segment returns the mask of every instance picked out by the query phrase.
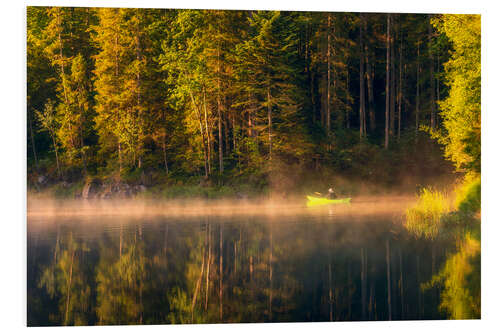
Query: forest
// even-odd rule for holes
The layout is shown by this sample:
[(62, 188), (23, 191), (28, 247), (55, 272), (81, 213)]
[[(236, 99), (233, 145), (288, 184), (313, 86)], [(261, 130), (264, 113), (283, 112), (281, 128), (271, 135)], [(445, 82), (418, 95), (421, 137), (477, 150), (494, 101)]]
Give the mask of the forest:
[(87, 183), (134, 185), (165, 197), (188, 196), (212, 197), (321, 190), (333, 183), (342, 192), (356, 193), (386, 189), (402, 189), (414, 192), (417, 186), (441, 181), (454, 173), (480, 173), (481, 28), (479, 15), (403, 14), (212, 10), (57, 7), (27, 7), (27, 137), (28, 189), (35, 191), (51, 188), (59, 196), (78, 195)]
[[(299, 197), (334, 186), (337, 192), (354, 197), (347, 211), (366, 214), (358, 221), (350, 214), (342, 224), (341, 208), (315, 212), (323, 221), (283, 214), (272, 217), (283, 225), (244, 216), (226, 220), (206, 214), (201, 219), (161, 220), (155, 225), (144, 219), (132, 223), (124, 216), (86, 216), (88, 224), (55, 223), (57, 215), (37, 217), (34, 203), (28, 199), (28, 325), (58, 325), (186, 323), (481, 318), (481, 15), (466, 14), (420, 14), (56, 7), (27, 7), (27, 184), (29, 197), (84, 198), (281, 198)], [(367, 194), (375, 208), (387, 206), (397, 194), (416, 194), (411, 207), (398, 210), (387, 222), (355, 200)], [(193, 208), (216, 206), (217, 201), (198, 201)], [(80, 214), (88, 201), (75, 201)], [(251, 211), (238, 201), (235, 209)], [(90, 206), (116, 202), (94, 201)]]

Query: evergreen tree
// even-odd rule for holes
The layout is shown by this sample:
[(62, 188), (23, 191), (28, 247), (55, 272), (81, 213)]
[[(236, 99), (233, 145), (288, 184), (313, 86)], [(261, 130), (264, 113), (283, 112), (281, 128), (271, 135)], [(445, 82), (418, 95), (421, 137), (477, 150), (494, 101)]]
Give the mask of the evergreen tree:
[(273, 151), (286, 155), (299, 156), (307, 149), (305, 130), (301, 122), (303, 118), (302, 109), (303, 97), (300, 83), (304, 79), (301, 72), (301, 67), (297, 65), (299, 61), (298, 50), (298, 27), (293, 21), (295, 13), (269, 12), (260, 11), (251, 13), (249, 20), (251, 29), (250, 38), (237, 46), (238, 62), (237, 66), (242, 80), (239, 84), (246, 87), (246, 92), (241, 95), (248, 98), (247, 104), (254, 104), (256, 121), (263, 126), (259, 134), (260, 142), (267, 144), (267, 153), (268, 159), (272, 159)]

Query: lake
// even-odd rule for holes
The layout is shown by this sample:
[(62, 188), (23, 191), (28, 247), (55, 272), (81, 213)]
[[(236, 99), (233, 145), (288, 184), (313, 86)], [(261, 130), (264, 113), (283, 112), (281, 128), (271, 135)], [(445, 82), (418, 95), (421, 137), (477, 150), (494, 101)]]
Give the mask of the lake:
[(41, 204), (28, 203), (27, 274), (28, 326), (63, 325), (206, 323), (234, 323), (446, 319), (445, 313), (439, 312), (440, 290), (420, 288), (440, 269), (454, 243), (416, 239), (407, 233), (402, 224), (403, 211), (412, 202), (406, 198), (386, 198), (379, 200), (358, 200), (349, 205), (309, 208), (301, 203), (278, 205), (225, 203), (221, 204), (206, 203), (192, 207), (185, 203), (181, 205), (101, 203)]

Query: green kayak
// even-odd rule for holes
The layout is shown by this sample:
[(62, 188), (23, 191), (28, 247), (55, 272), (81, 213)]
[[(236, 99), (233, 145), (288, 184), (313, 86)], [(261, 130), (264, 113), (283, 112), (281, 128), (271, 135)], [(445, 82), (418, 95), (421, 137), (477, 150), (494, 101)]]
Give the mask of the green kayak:
[(308, 201), (307, 204), (308, 207), (318, 206), (325, 205), (335, 204), (350, 203), (351, 199), (352, 198), (332, 199), (323, 198), (319, 197), (307, 196)]

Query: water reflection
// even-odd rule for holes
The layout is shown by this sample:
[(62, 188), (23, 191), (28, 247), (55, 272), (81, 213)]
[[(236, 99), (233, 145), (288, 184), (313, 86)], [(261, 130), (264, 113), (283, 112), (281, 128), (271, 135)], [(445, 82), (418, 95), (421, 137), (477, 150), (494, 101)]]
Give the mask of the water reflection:
[(117, 224), (116, 218), (102, 218), (91, 226), (79, 220), (59, 218), (43, 228), (40, 221), (30, 220), (28, 235), (28, 322), (29, 326), (48, 325), (158, 324), (175, 323), (262, 322), (424, 319), (444, 319), (444, 314), (439, 310), (440, 292), (434, 288), (423, 290), (420, 285), (429, 280), (446, 258), (446, 249), (454, 244), (417, 240), (407, 235), (394, 218), (384, 217), (356, 220), (341, 218), (328, 213), (321, 216), (296, 216), (280, 220), (275, 217), (203, 217), (124, 220)]

